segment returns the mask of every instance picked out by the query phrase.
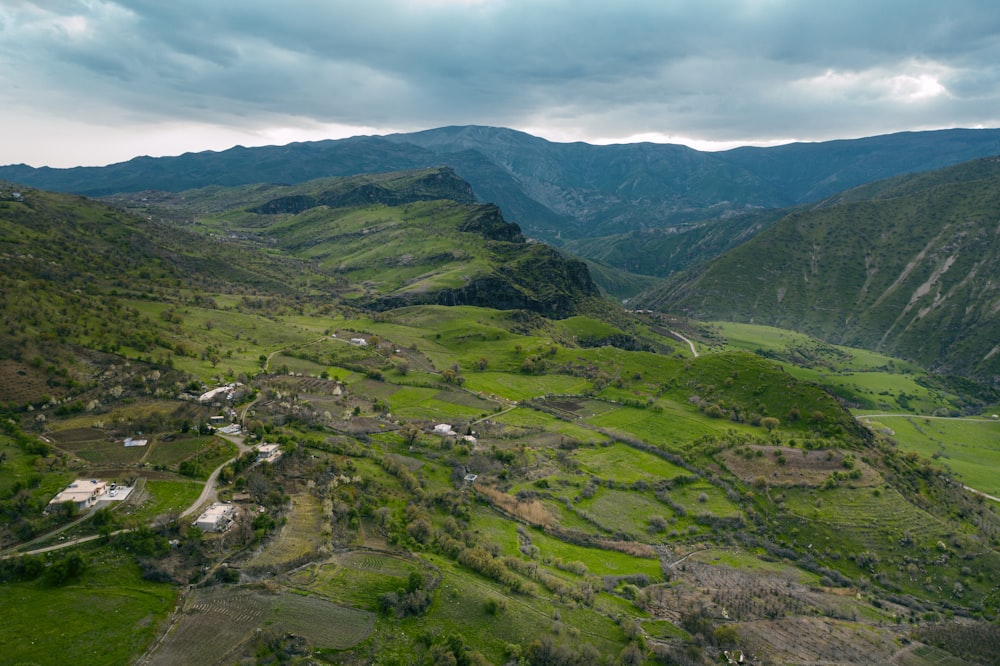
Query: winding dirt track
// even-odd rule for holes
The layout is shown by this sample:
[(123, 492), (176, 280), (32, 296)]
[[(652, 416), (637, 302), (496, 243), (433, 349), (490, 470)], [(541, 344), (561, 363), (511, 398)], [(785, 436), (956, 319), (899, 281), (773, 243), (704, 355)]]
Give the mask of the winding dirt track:
[(689, 345), (691, 351), (694, 357), (699, 357), (699, 353), (696, 348), (693, 342), (689, 339), (683, 335), (673, 330), (668, 330), (671, 334)]

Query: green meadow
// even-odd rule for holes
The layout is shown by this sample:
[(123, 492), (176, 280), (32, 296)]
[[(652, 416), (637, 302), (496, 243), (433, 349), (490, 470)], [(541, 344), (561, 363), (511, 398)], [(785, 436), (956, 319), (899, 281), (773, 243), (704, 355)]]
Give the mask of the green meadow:
[(1000, 498), (1000, 475), (996, 474), (1000, 466), (1000, 421), (986, 418), (951, 418), (898, 415), (860, 415), (860, 419), (872, 429), (890, 436), (902, 450), (915, 451), (947, 468), (965, 484), (987, 494)]

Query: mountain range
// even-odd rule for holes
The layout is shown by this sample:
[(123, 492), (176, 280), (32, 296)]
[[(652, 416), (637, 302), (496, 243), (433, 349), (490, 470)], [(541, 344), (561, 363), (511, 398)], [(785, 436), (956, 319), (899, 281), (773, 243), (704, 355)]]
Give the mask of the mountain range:
[[(514, 222), (511, 240), (520, 242), (517, 261), (500, 253), (487, 260), (492, 277), (468, 275), (446, 289), (427, 289), (420, 275), (447, 282), (444, 249), (426, 266), (419, 257), (398, 285), (381, 284), (359, 300), (386, 308), (416, 302), (497, 303), (565, 316), (577, 310), (578, 295), (595, 295), (594, 281), (613, 297), (633, 297), (645, 307), (684, 312), (694, 317), (750, 321), (797, 329), (835, 342), (871, 348), (914, 360), (929, 368), (994, 383), (1000, 372), (996, 340), (995, 232), (991, 226), (1000, 207), (995, 162), (980, 157), (1000, 154), (1000, 130), (946, 130), (709, 153), (675, 145), (641, 144), (603, 146), (555, 143), (510, 129), (472, 126), (390, 135), (138, 159), (110, 166), (63, 169), (0, 166), (0, 178), (54, 190), (102, 197), (117, 193), (136, 207), (143, 200), (171, 201), (154, 216), (170, 218), (201, 202), (197, 215), (239, 204), (258, 226), (281, 220), (269, 231), (271, 244), (284, 236), (319, 245), (334, 242), (313, 229), (308, 240), (285, 218), (310, 219), (310, 211), (377, 202), (387, 206), (443, 197), (470, 207), (477, 201), (497, 204), (480, 218)], [(346, 193), (313, 184), (316, 178), (432, 167), (436, 183), (414, 184), (402, 195), (372, 179)], [(523, 235), (547, 241), (589, 261), (590, 272), (539, 244), (523, 244)], [(431, 229), (430, 214), (411, 225), (404, 213), (391, 226)], [(151, 193), (188, 191), (192, 188), (214, 188), (178, 197)], [(559, 267), (548, 282), (534, 269)], [(384, 271), (389, 259), (381, 256), (374, 265)], [(519, 276), (514, 280), (490, 281), (503, 274)], [(396, 242), (391, 234), (381, 239), (383, 247)], [(663, 286), (654, 277), (672, 276)]]
[[(960, 129), (903, 133), (859, 139), (704, 152), (678, 145), (644, 143), (615, 145), (552, 142), (511, 129), (464, 125), (388, 136), (372, 136), (254, 148), (237, 147), (227, 150), (158, 158), (143, 157), (103, 167), (52, 168), (17, 165), (0, 167), (0, 179), (51, 190), (96, 196), (153, 189), (175, 192), (212, 185), (230, 186), (255, 183), (294, 184), (321, 177), (354, 175), (446, 165), (469, 183), (478, 200), (498, 205), (507, 219), (520, 225), (528, 236), (561, 245), (586, 258), (595, 258), (616, 267), (648, 275), (666, 276), (731, 246), (727, 239), (749, 237), (769, 222), (756, 213), (815, 201), (852, 187), (896, 175), (935, 169), (1000, 152), (1000, 130)], [(637, 257), (646, 245), (656, 246), (655, 257)], [(704, 244), (706, 234), (717, 239)]]

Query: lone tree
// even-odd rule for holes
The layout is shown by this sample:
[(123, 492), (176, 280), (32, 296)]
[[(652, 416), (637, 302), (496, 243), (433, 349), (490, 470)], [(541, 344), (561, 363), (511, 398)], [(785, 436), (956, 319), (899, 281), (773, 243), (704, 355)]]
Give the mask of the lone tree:
[(772, 417), (765, 417), (760, 420), (760, 425), (765, 428), (768, 432), (772, 431), (780, 425), (779, 419)]

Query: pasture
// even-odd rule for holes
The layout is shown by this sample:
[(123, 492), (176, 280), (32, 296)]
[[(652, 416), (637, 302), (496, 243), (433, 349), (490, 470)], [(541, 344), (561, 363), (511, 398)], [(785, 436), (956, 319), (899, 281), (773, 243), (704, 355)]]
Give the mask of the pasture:
[[(149, 478), (145, 480), (143, 490), (137, 498), (130, 498), (130, 503), (124, 513), (134, 521), (143, 524), (148, 523), (159, 516), (169, 516), (180, 513), (189, 507), (198, 497), (204, 484), (194, 480)], [(132, 505), (136, 500), (138, 504)]]
[(965, 484), (987, 494), (1000, 497), (1000, 476), (996, 473), (1000, 466), (1000, 420), (969, 418), (952, 418), (893, 415), (862, 416), (858, 418), (873, 429), (890, 435), (902, 450), (915, 451), (926, 457), (935, 459), (936, 464), (945, 466)]
[(4, 630), (0, 632), (0, 661), (11, 664), (49, 664), (66, 663), (70, 654), (73, 662), (108, 666), (127, 663), (147, 648), (174, 605), (178, 590), (173, 586), (144, 580), (137, 565), (123, 552), (93, 544), (73, 549), (89, 561), (86, 570), (78, 580), (59, 587), (46, 585), (43, 580), (0, 584), (0, 605), (4, 610)]

